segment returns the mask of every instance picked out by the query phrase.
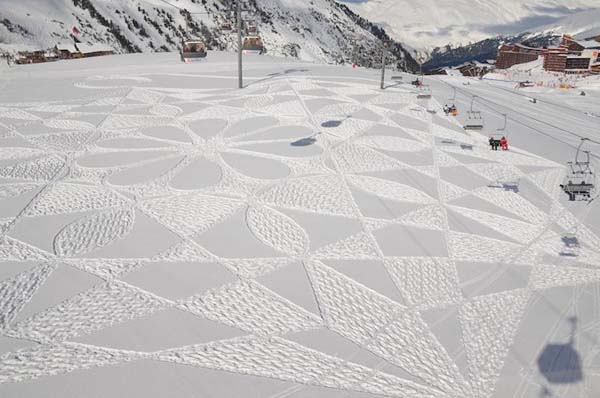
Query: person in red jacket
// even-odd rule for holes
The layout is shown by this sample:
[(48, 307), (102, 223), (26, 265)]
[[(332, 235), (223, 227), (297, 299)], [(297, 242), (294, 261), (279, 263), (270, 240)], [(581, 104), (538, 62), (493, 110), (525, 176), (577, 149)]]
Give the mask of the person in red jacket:
[(500, 145), (502, 150), (508, 150), (508, 142), (506, 138), (506, 137), (503, 136), (500, 141)]

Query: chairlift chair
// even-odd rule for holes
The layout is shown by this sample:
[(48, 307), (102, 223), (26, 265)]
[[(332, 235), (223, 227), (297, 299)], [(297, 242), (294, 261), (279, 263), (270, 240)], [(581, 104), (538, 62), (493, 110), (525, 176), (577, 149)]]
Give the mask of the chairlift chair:
[(480, 111), (474, 111), (473, 106), (476, 96), (473, 96), (470, 109), (467, 113), (467, 120), (463, 128), (466, 130), (482, 130), (484, 126), (483, 116)]
[(419, 87), (419, 91), (417, 94), (417, 99), (429, 99), (432, 97), (432, 93), (431, 89), (429, 85), (422, 85)]
[(186, 63), (201, 60), (207, 56), (207, 51), (206, 46), (202, 40), (196, 39), (185, 39), (182, 43), (181, 54), (181, 60)]
[(447, 117), (448, 116), (458, 116), (458, 110), (455, 104), (456, 98), (456, 87), (453, 87), (453, 93), (452, 97), (448, 99), (448, 103), (444, 105), (444, 111)]
[(590, 151), (583, 151), (582, 148), (587, 138), (582, 138), (577, 150), (574, 162), (567, 162), (569, 168), (563, 184), (559, 185), (562, 189), (569, 197), (569, 201), (592, 201), (596, 193), (596, 175), (590, 161)]
[(256, 23), (252, 21), (248, 21), (247, 25), (247, 29), (246, 29), (249, 34), (256, 35), (258, 32), (258, 28)]
[(262, 55), (264, 52), (264, 46), (262, 40), (260, 36), (246, 36), (243, 41), (242, 49), (244, 54), (255, 54)]

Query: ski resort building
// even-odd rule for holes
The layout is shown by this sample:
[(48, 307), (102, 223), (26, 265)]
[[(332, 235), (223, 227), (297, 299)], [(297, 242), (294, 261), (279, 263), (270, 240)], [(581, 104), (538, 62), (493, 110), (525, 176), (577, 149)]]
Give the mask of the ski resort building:
[(98, 44), (91, 44), (93, 45), (78, 43), (75, 46), (80, 53), (85, 57), (92, 57), (99, 56), (110, 55), (114, 54), (114, 49), (106, 45)]
[(559, 47), (548, 49), (545, 55), (544, 64), (545, 71), (573, 74), (580, 74), (591, 73), (596, 70), (596, 65), (600, 52), (600, 43), (594, 40), (578, 41), (574, 40), (571, 36), (564, 35)]
[(60, 59), (66, 59), (77, 58), (81, 57), (81, 54), (77, 49), (74, 44), (64, 44), (60, 43), (62, 44), (57, 44), (55, 47), (55, 51), (57, 52)]
[(498, 56), (496, 62), (496, 67), (499, 69), (507, 69), (514, 65), (526, 63), (534, 61), (538, 59), (538, 57), (544, 54), (546, 50), (539, 48), (529, 47), (522, 44), (516, 44), (512, 45), (503, 45), (500, 47)]

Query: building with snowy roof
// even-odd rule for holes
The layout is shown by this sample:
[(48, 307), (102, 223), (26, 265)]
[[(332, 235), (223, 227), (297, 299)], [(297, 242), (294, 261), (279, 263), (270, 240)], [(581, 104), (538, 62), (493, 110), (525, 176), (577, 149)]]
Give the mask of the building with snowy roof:
[(97, 43), (91, 44), (77, 43), (75, 45), (78, 51), (85, 57), (91, 57), (107, 55), (111, 55), (115, 53), (114, 49), (106, 45)]

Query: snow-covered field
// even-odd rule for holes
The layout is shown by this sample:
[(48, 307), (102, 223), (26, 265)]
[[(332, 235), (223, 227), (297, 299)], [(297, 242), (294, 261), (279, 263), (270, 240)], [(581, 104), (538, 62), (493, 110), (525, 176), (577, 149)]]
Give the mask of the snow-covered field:
[[(574, 138), (559, 141), (563, 124), (594, 135), (595, 120), (575, 111), (558, 112), (551, 102), (518, 103), (513, 94), (484, 81), (465, 86), (466, 78), (431, 79), (435, 99), (419, 101), (410, 86), (389, 80), (386, 91), (378, 90), (378, 71), (293, 62), (267, 57), (246, 57), (246, 89), (237, 91), (233, 54), (211, 53), (205, 63), (183, 65), (174, 54), (126, 55), (11, 68), (0, 75), (0, 396), (5, 397), (415, 397), (594, 397), (600, 390), (600, 220), (594, 207), (567, 203), (559, 187)], [(450, 84), (461, 88), (456, 100), (463, 115), (469, 92), (502, 104), (516, 121), (542, 115), (554, 126), (542, 140), (525, 124), (512, 123), (510, 152), (490, 152), (485, 134), (499, 121), (489, 114), (484, 134), (468, 132), (438, 110), (451, 92)], [(574, 234), (580, 247), (566, 246)]]

